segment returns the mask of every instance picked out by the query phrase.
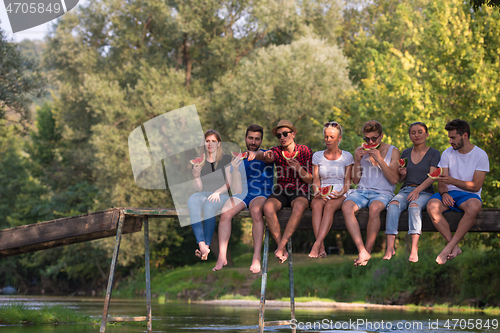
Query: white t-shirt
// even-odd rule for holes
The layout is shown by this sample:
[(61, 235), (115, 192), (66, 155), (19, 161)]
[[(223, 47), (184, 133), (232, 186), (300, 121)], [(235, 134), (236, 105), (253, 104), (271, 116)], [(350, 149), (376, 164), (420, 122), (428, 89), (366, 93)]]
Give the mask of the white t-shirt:
[[(442, 154), (441, 159), (438, 165), (440, 167), (449, 169), (449, 175), (456, 179), (464, 181), (472, 181), (475, 170), (489, 172), (489, 161), (487, 153), (479, 147), (475, 146), (468, 154), (463, 154), (455, 150), (451, 147), (447, 148)], [(447, 186), (449, 191), (455, 190), (466, 191), (453, 185), (448, 184)], [(482, 187), (476, 194), (480, 197)]]
[(321, 151), (318, 151), (313, 154), (312, 160), (312, 164), (319, 166), (319, 174), (321, 181), (321, 187), (329, 186), (334, 184), (334, 191), (340, 191), (344, 185), (345, 173), (346, 166), (354, 164), (354, 160), (352, 154), (346, 151), (341, 150), (341, 156), (336, 160), (329, 160), (325, 158), (324, 154), (325, 150)]

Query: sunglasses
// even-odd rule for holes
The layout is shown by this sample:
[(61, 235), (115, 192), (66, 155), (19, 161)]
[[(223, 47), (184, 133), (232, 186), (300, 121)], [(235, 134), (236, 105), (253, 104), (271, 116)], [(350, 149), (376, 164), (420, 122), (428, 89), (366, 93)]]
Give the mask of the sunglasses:
[(363, 139), (365, 142), (370, 143), (370, 139), (372, 143), (373, 142), (376, 142), (377, 140), (381, 135), (380, 133), (380, 135), (376, 137), (370, 137), (372, 138), (366, 137), (363, 138)]
[(289, 132), (284, 132), (276, 134), (276, 137), (278, 140), (281, 139), (282, 135), (286, 138), (288, 135), (289, 134), (293, 132), (294, 131), (287, 131)]
[(324, 124), (324, 128), (333, 127), (338, 129), (340, 133), (341, 136), (342, 134), (342, 129), (339, 123), (338, 123), (334, 121), (329, 121), (331, 122), (328, 122)]

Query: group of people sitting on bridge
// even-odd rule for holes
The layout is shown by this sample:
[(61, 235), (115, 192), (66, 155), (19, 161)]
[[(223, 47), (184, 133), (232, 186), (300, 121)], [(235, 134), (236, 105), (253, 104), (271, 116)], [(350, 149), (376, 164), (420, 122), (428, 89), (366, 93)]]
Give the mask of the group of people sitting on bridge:
[[(195, 192), (187, 202), (198, 248), (194, 253), (203, 260), (207, 259), (216, 225), (215, 216), (221, 210), (218, 233), (219, 245), (218, 259), (213, 271), (221, 270), (227, 263), (227, 252), (232, 218), (245, 208), (249, 209), (253, 221), (252, 232), (254, 251), (250, 271), (257, 274), (261, 269), (261, 251), (265, 226), (263, 216), (276, 243), (275, 257), (282, 263), (288, 259), (286, 244), (301, 222), (303, 213), (310, 206), (312, 210), (312, 225), (316, 239), (309, 254), (313, 258), (327, 257), (324, 241), (332, 225), (335, 211), (342, 209), (346, 226), (360, 254), (353, 264), (361, 267), (368, 263), (381, 224), (380, 213), (387, 208), (386, 221), (387, 247), (383, 259), (389, 260), (395, 253), (394, 245), (401, 212), (408, 208), (409, 229), (412, 244), (409, 261), (418, 262), (418, 243), (422, 225), (421, 212), (425, 207), (435, 227), (448, 243), (435, 259), (438, 264), (443, 264), (461, 254), (458, 243), (472, 227), (482, 206), (481, 189), (489, 168), (488, 156), (485, 151), (470, 142), (470, 126), (465, 120), (454, 119), (445, 126), (451, 146), (440, 155), (439, 151), (427, 146), (426, 141), (429, 135), (427, 126), (421, 122), (412, 123), (407, 130), (413, 146), (401, 152), (392, 145), (385, 143), (382, 125), (377, 121), (372, 120), (365, 123), (362, 130), (364, 141), (368, 144), (357, 148), (353, 154), (338, 148), (343, 134), (341, 125), (334, 121), (324, 124), (323, 133), (326, 149), (313, 153), (309, 147), (295, 143), (297, 130), (289, 120), (281, 120), (271, 131), (280, 144), (268, 150), (260, 149), (264, 129), (256, 124), (248, 126), (245, 136), (247, 152), (245, 159), (230, 156), (222, 152), (220, 135), (213, 129), (205, 133), (204, 149), (206, 160), (205, 164), (193, 166), (192, 172)], [(449, 209), (464, 213), (453, 236), (443, 213)], [(368, 207), (369, 215), (364, 243), (355, 212)], [(282, 234), (276, 213), (284, 207), (291, 207), (291, 215)], [(204, 177), (222, 169), (225, 181), (217, 184)], [(437, 179), (438, 192), (434, 193), (434, 179), (428, 176), (440, 167), (442, 172)], [(326, 197), (319, 188), (334, 186)], [(396, 183), (402, 183), (400, 191), (395, 195)], [(276, 167), (276, 183), (273, 187), (274, 167)], [(406, 159), (406, 166), (399, 163), (400, 158)], [(356, 189), (351, 189), (351, 183), (358, 185)], [(229, 189), (233, 195), (229, 198)]]

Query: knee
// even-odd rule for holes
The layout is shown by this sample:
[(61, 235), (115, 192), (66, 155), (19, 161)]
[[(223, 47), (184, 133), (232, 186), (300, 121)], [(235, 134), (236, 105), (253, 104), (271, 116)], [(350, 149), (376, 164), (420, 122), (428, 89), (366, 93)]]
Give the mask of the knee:
[(275, 213), (274, 206), (272, 203), (268, 202), (266, 202), (263, 208), (264, 214), (267, 215), (271, 215)]
[(258, 215), (262, 216), (263, 211), (263, 207), (261, 206), (254, 206), (249, 209), (251, 214), (251, 216), (258, 216)]
[(429, 214), (434, 214), (438, 213), (441, 205), (441, 202), (438, 200), (432, 200), (428, 202), (427, 207), (426, 207)]
[(370, 215), (374, 214), (378, 214), (386, 207), (381, 203), (373, 202), (369, 207), (369, 213)]
[(409, 206), (409, 208), (417, 208), (419, 209), (420, 207), (416, 202), (412, 202)]
[(387, 210), (390, 211), (388, 210), (392, 210), (396, 209), (399, 210), (400, 206), (400, 203), (397, 201), (393, 201), (388, 205)]
[(482, 207), (482, 203), (478, 200), (476, 201), (477, 200), (469, 202), (467, 200), (463, 206), (464, 213), (470, 215), (475, 216), (479, 213)]

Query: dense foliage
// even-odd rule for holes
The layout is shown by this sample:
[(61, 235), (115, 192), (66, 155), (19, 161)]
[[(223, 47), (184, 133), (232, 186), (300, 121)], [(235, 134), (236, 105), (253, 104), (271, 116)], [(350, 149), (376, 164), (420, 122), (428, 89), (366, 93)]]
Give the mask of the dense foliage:
[[(402, 149), (410, 145), (406, 127), (413, 121), (425, 121), (430, 127), (429, 145), (443, 151), (448, 145), (444, 124), (454, 118), (464, 118), (472, 124), (472, 142), (489, 152), (491, 170), (483, 187), (484, 207), (500, 207), (500, 157), (497, 147), (500, 140), (500, 70), (500, 14), (498, 9), (484, 6), (473, 11), (470, 3), (453, 0), (442, 2), (423, 0), (383, 0), (340, 3), (334, 0), (195, 0), (148, 1), (102, 0), (92, 2), (63, 16), (42, 45), (25, 42), (18, 47), (1, 38), (0, 107), (15, 111), (18, 119), (29, 126), (28, 93), (38, 94), (44, 84), (40, 70), (32, 59), (40, 56), (52, 91), (52, 101), (39, 104), (29, 135), (21, 136), (14, 126), (0, 126), (0, 227), (5, 228), (119, 206), (144, 207), (173, 206), (169, 191), (143, 190), (135, 185), (129, 162), (127, 139), (132, 130), (151, 118), (187, 105), (196, 104), (204, 129), (213, 128), (221, 132), (223, 139), (243, 145), (244, 130), (249, 123), (262, 124), (265, 129), (264, 148), (277, 144), (269, 130), (281, 119), (291, 119), (299, 130), (296, 142), (311, 146), (315, 150), (323, 149), (321, 127), (326, 120), (337, 120), (344, 126), (343, 149), (353, 151), (361, 142), (360, 129), (366, 120), (377, 119), (384, 125), (385, 140)], [(105, 285), (114, 239), (106, 239), (1, 260), (0, 283), (56, 291), (71, 291), (80, 287), (102, 289)], [(152, 262), (160, 270), (194, 262), (194, 238), (189, 228), (181, 228), (175, 220), (155, 220), (151, 222)], [(143, 242), (141, 233), (124, 236), (120, 252), (118, 277), (137, 270), (143, 263)], [(470, 237), (470, 243), (499, 247), (496, 235)], [(238, 223), (234, 223), (235, 235), (230, 244), (238, 241)]]

